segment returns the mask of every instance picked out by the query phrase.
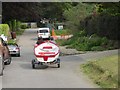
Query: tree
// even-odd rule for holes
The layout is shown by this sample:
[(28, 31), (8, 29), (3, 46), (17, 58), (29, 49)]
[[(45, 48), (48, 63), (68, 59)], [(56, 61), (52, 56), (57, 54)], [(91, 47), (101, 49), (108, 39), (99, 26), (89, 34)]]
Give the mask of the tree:
[(115, 16), (120, 16), (120, 2), (111, 2), (107, 3), (103, 2), (104, 3), (97, 3), (96, 6), (96, 11), (101, 14), (107, 14)]
[(58, 20), (63, 20), (64, 18), (63, 19), (63, 14), (64, 10), (65, 10), (71, 7), (71, 5), (75, 5), (74, 6), (77, 4), (70, 3), (60, 2), (62, 3), (54, 2), (48, 2), (50, 3), (42, 2), (3, 2), (3, 22), (10, 21), (15, 19), (21, 21), (40, 21), (41, 18), (53, 19), (56, 18)]
[(65, 17), (67, 22), (65, 23), (67, 23), (67, 27), (71, 29), (72, 33), (74, 32), (74, 33), (78, 31), (79, 30), (81, 26), (80, 27), (80, 22), (81, 22), (88, 16), (92, 14), (93, 14), (94, 6), (94, 4), (79, 3), (77, 6), (70, 8), (72, 9), (66, 10), (65, 9), (64, 16)]

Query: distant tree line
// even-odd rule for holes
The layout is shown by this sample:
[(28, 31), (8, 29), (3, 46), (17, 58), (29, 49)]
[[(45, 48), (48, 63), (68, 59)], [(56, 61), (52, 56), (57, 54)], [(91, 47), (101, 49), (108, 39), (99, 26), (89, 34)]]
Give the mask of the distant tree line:
[(3, 23), (7, 21), (9, 21), (15, 19), (19, 20), (20, 21), (25, 21), (23, 22), (28, 21), (39, 21), (43, 18), (49, 19), (54, 20), (52, 19), (60, 20), (60, 21), (64, 20), (63, 14), (64, 10), (66, 10), (70, 8), (72, 7), (70, 6), (75, 6), (78, 4), (76, 3), (68, 3), (60, 2), (62, 3), (52, 2), (47, 3), (49, 2), (3, 2), (2, 7), (3, 13), (2, 11), (3, 17)]

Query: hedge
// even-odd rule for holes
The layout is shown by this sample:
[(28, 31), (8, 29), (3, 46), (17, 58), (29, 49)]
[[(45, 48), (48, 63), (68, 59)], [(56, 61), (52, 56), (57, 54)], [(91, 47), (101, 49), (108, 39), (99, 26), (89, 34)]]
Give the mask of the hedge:
[(8, 37), (10, 37), (11, 36), (10, 31), (8, 24), (0, 24), (0, 35), (3, 34)]

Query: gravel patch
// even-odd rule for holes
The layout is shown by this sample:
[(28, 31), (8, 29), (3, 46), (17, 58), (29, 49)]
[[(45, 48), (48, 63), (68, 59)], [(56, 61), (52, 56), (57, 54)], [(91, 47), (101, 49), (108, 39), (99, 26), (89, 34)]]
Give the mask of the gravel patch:
[(67, 49), (66, 46), (59, 46), (61, 54), (60, 52), (60, 56), (69, 55), (70, 55), (83, 54), (87, 52), (83, 51), (78, 51), (75, 49)]

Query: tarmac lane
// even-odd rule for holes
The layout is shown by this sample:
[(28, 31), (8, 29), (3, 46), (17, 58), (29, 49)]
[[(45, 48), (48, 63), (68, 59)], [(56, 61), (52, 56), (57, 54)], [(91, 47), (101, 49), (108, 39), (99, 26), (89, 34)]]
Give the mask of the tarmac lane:
[(0, 76), (0, 90), (2, 89), (2, 76)]
[[(37, 37), (36, 29), (27, 29), (22, 36), (20, 36), (18, 44), (20, 45), (21, 53), (21, 57), (13, 57), (12, 59), (12, 63), (9, 65), (5, 66), (4, 73), (2, 81), (3, 82), (2, 85), (3, 88), (98, 88), (98, 86), (94, 84), (87, 78), (80, 70), (80, 64), (84, 63), (86, 61), (84, 57), (87, 57), (84, 55), (76, 55), (62, 56), (60, 57), (61, 61), (61, 67), (57, 69), (57, 65), (49, 65), (37, 66), (37, 68), (36, 69), (32, 69), (31, 61), (35, 58), (33, 50), (34, 44), (36, 43)], [(92, 57), (92, 54), (91, 55)]]

